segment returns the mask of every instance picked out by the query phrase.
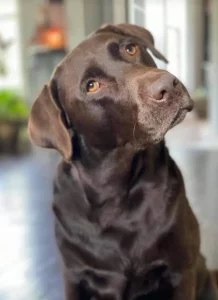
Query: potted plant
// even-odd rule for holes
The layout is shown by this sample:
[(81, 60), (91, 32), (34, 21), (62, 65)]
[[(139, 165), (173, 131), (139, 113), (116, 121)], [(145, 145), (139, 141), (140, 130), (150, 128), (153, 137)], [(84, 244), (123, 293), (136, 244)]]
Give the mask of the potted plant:
[(0, 153), (18, 153), (19, 134), (20, 130), (26, 123), (28, 115), (28, 108), (23, 99), (19, 94), (19, 93), (13, 90), (5, 89), (0, 91)]

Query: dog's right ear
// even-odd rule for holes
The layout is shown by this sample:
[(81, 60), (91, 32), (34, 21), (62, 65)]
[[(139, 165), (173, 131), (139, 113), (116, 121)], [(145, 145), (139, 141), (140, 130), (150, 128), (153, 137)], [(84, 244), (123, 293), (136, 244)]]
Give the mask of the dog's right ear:
[(62, 107), (58, 98), (58, 92), (54, 78), (51, 82), (45, 85), (40, 94), (33, 105), (30, 115), (28, 125), (28, 131), (31, 139), (34, 144), (41, 147), (46, 148), (50, 148), (58, 150), (61, 153), (65, 160), (70, 160), (72, 157), (72, 146), (71, 137), (67, 129), (65, 120), (64, 119), (64, 112)]
[(140, 38), (155, 57), (165, 62), (166, 63), (168, 63), (168, 60), (155, 48), (154, 43), (154, 39), (151, 33), (146, 29), (142, 27), (135, 25), (131, 24), (127, 24), (123, 23), (125, 24), (110, 25), (112, 24), (105, 24), (96, 32), (102, 32), (100, 31), (107, 32), (105, 31), (112, 32), (123, 35), (127, 35)]

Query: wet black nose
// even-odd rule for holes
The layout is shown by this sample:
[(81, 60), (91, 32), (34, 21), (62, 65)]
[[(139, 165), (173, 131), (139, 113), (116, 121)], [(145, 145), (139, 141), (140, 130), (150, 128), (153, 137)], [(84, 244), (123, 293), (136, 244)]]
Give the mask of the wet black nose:
[(173, 94), (174, 94), (177, 89), (179, 84), (179, 80), (175, 77), (172, 75), (168, 73), (164, 73), (166, 74), (161, 74), (153, 83), (150, 87), (150, 93), (153, 98), (158, 101), (166, 100)]

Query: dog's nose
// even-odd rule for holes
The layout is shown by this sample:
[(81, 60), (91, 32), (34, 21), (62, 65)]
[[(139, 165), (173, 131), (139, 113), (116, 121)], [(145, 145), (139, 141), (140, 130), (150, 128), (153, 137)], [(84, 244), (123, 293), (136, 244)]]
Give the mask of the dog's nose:
[(161, 74), (159, 78), (155, 80), (151, 86), (150, 87), (150, 93), (155, 100), (159, 101), (168, 99), (170, 95), (174, 94), (173, 93), (176, 89), (179, 83), (179, 80), (175, 77), (172, 75), (168, 73), (164, 73), (166, 74)]

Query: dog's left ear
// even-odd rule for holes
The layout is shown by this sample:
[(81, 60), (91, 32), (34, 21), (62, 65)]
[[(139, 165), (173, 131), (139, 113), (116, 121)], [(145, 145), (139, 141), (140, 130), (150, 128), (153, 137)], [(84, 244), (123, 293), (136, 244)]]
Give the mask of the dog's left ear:
[(127, 24), (123, 23), (125, 24), (120, 24), (116, 25), (106, 24), (102, 26), (100, 30), (114, 32), (119, 34), (132, 36), (141, 39), (145, 43), (147, 47), (152, 53), (155, 57), (165, 62), (166, 63), (168, 63), (168, 60), (155, 48), (154, 43), (154, 39), (151, 33), (146, 29), (137, 25)]
[(28, 131), (31, 139), (34, 144), (41, 147), (48, 148), (56, 149), (61, 153), (65, 160), (71, 160), (73, 152), (72, 146), (71, 137), (68, 131), (65, 113), (58, 98), (58, 92), (56, 84), (53, 78), (49, 83), (45, 85), (40, 94), (33, 105), (30, 115), (28, 125)]

